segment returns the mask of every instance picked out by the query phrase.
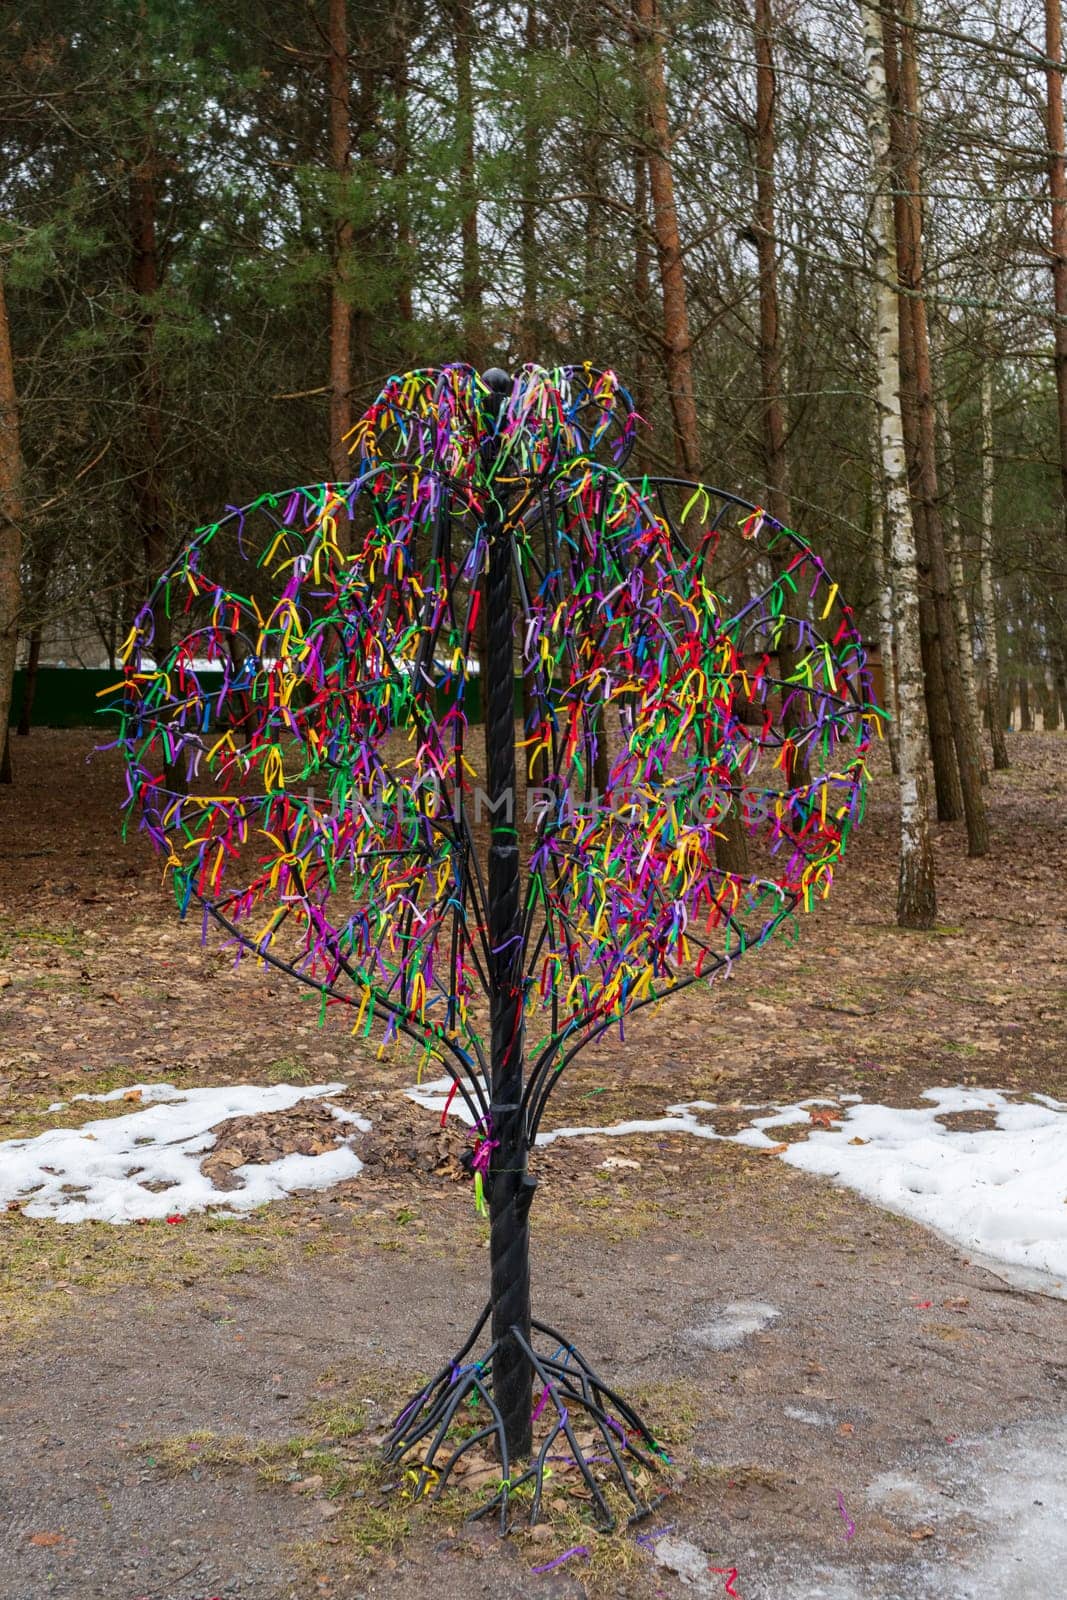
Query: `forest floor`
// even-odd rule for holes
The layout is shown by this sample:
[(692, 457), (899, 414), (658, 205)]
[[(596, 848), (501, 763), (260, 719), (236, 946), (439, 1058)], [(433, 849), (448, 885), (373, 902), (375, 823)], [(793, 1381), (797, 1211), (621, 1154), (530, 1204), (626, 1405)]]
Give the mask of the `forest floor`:
[[(608, 1140), (562, 1140), (535, 1156), (534, 1312), (565, 1331), (649, 1416), (673, 1457), (667, 1500), (641, 1528), (599, 1537), (562, 1481), (548, 1527), (501, 1541), (487, 1525), (464, 1523), (462, 1494), (429, 1509), (385, 1488), (372, 1446), (384, 1420), (462, 1338), (485, 1298), (487, 1231), (452, 1163), (423, 1159), (434, 1119), (402, 1096), (415, 1072), (316, 1016), (277, 981), (198, 943), (197, 930), (180, 926), (146, 847), (117, 837), (121, 774), (88, 733), (39, 731), (16, 745), (16, 787), (4, 793), (0, 882), (0, 1140), (87, 1121), (72, 1096), (145, 1084), (346, 1084), (345, 1101), (375, 1123), (359, 1178), (234, 1217), (203, 1214), (126, 1226), (33, 1219), (16, 1204), (0, 1216), (0, 1311), (7, 1326), (0, 1378), (0, 1600), (280, 1600), (494, 1596), (623, 1597), (736, 1594), (742, 1600), (1051, 1597), (1049, 1525), (1062, 1527), (1067, 1405), (1065, 1302), (984, 1265), (929, 1231), (755, 1149), (661, 1132)], [(895, 820), (884, 779), (826, 906), (804, 922), (799, 943), (760, 951), (730, 982), (684, 995), (581, 1056), (553, 1100), (552, 1126), (661, 1117), (668, 1104), (699, 1099), (730, 1109), (854, 1095), (889, 1106), (917, 1106), (925, 1089), (959, 1084), (1067, 1098), (1067, 736), (1021, 734), (1010, 739), (1013, 766), (990, 786), (993, 852), (969, 863), (960, 824), (937, 828), (940, 925), (927, 935), (895, 928)], [(637, 1166), (598, 1166), (610, 1152)]]

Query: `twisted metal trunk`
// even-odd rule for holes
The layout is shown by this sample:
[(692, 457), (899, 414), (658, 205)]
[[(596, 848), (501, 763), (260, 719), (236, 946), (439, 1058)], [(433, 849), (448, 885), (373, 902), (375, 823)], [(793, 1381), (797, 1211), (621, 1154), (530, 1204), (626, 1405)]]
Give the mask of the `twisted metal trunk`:
[(526, 1171), (525, 1125), (521, 1105), (523, 1084), (522, 921), (520, 861), (515, 814), (516, 772), (513, 688), (512, 549), (502, 504), (494, 496), (487, 511), (488, 562), (484, 591), (486, 626), (485, 673), (485, 733), (491, 836), (488, 858), (488, 923), (492, 958), (490, 1004), (491, 1052), (491, 1138), (495, 1142), (489, 1170), (490, 1240), (494, 1396), (502, 1418), (509, 1462), (527, 1458), (532, 1446), (532, 1369), (527, 1351), (531, 1330), (529, 1242), (529, 1209), (535, 1184)]

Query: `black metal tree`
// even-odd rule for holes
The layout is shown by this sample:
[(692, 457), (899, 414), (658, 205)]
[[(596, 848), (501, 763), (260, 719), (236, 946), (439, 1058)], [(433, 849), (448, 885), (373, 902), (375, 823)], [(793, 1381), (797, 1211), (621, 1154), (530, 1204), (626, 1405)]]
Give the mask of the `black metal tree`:
[[(181, 912), (193, 904), (238, 947), (348, 1010), (365, 1034), (382, 1020), (387, 1044), (404, 1035), (446, 1070), (473, 1126), (470, 1168), (490, 1211), (491, 1298), (463, 1347), (398, 1415), (387, 1451), (415, 1468), (417, 1493), (441, 1494), (463, 1454), (490, 1439), (501, 1461), (501, 1484), (479, 1513), (523, 1502), (537, 1520), (548, 1458), (565, 1448), (605, 1525), (614, 1521), (609, 1480), (642, 1515), (660, 1450), (650, 1429), (561, 1333), (531, 1317), (528, 1157), (559, 1074), (586, 1044), (635, 1010), (723, 972), (828, 889), (864, 799), (864, 753), (877, 721), (860, 635), (822, 561), (806, 542), (736, 496), (701, 485), (624, 473), (637, 419), (616, 376), (587, 367), (502, 373), (452, 366), (393, 377), (353, 432), (354, 478), (262, 497), (194, 534), (140, 613), (127, 644), (120, 741), (129, 765), (129, 810), (167, 856)], [(154, 660), (155, 619), (165, 610), (176, 645)], [(475, 685), (484, 701), (484, 751), (475, 750)], [(600, 1442), (591, 1452), (574, 1433), (581, 1413)], [(525, 816), (519, 817), (518, 748), (526, 755)], [(516, 739), (516, 683), (524, 701), (522, 738)], [(543, 1031), (529, 1051), (525, 1034), (535, 1018)], [(472, 1355), (491, 1317), (489, 1348)]]

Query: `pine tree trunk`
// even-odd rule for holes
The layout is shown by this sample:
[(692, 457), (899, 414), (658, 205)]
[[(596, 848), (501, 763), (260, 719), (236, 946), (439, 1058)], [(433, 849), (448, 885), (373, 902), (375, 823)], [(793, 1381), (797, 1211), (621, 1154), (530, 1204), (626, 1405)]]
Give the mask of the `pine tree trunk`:
[(775, 189), (776, 138), (775, 129), (776, 80), (773, 53), (773, 20), (771, 0), (755, 0), (754, 22), (756, 65), (756, 202), (755, 227), (759, 272), (759, 354), (763, 456), (766, 482), (766, 508), (781, 525), (792, 527), (786, 452), (786, 429), (782, 396), (782, 356), (779, 323)]
[(952, 721), (947, 694), (936, 607), (931, 594), (930, 563), (923, 511), (913, 500), (920, 592), (919, 598), (921, 642), (931, 757), (934, 771), (936, 812), (939, 822), (954, 822), (964, 817), (964, 807), (952, 728)]
[(18, 636), (18, 622), (21, 606), (21, 557), (23, 533), (22, 468), (20, 437), (12, 352), (2, 268), (0, 261), (0, 750), (4, 754), (0, 766), (0, 782), (11, 783), (9, 725)]
[(898, 9), (882, 10), (886, 72), (892, 111), (890, 133), (896, 168), (895, 214), (899, 271), (908, 295), (902, 298), (902, 375), (907, 373), (914, 426), (913, 457), (916, 490), (920, 501), (944, 681), (967, 828), (969, 856), (978, 857), (988, 853), (988, 826), (982, 793), (980, 743), (972, 711), (965, 698), (941, 514), (937, 470), (936, 428), (923, 269), (921, 174), (918, 147), (919, 97), (914, 45), (913, 0), (898, 0)]
[(957, 484), (949, 408), (944, 383), (940, 319), (936, 313), (930, 318), (930, 353), (932, 386), (934, 401), (936, 437), (941, 444), (937, 457), (938, 481), (941, 493), (942, 518), (952, 611), (955, 624), (956, 645), (963, 695), (970, 721), (977, 735), (981, 783), (988, 784), (989, 774), (980, 737), (981, 720), (974, 663), (973, 636), (967, 601), (967, 589), (961, 536), (956, 502)]
[[(146, 581), (149, 588), (166, 564), (166, 537), (162, 482), (163, 434), (162, 383), (156, 349), (156, 315), (154, 302), (160, 288), (161, 278), (156, 231), (157, 196), (154, 154), (150, 146), (130, 181), (131, 284), (137, 299), (135, 393), (141, 430), (134, 473), (135, 519), (141, 546)], [(171, 619), (161, 610), (154, 618), (156, 660), (161, 661), (171, 649)]]
[(392, 170), (396, 183), (395, 217), (397, 272), (395, 303), (399, 322), (400, 346), (405, 365), (416, 358), (413, 343), (413, 275), (417, 258), (417, 248), (412, 221), (412, 210), (409, 177), (411, 146), (409, 95), (409, 75), (411, 48), (408, 9), (406, 4), (398, 3), (390, 8), (390, 83), (394, 106), (394, 150)]
[[(583, 186), (586, 193), (581, 282), (580, 344), (583, 358), (597, 363), (600, 355), (593, 347), (600, 321), (598, 291), (603, 243), (603, 202), (601, 192), (603, 157), (603, 137), (594, 114), (583, 129), (581, 164)], [(599, 63), (601, 36), (595, 8), (590, 8), (587, 20), (582, 23), (580, 49), (596, 70)]]
[[(338, 178), (337, 203), (340, 209), (333, 223), (330, 299), (329, 372), (329, 430), (328, 453), (330, 481), (343, 484), (351, 476), (346, 438), (352, 427), (352, 377), (351, 354), (352, 316), (351, 286), (353, 228), (344, 211), (347, 202), (346, 181), (350, 173), (351, 151), (350, 107), (351, 103), (347, 0), (329, 0), (327, 23), (328, 50), (327, 65), (329, 158), (331, 172)], [(339, 545), (346, 554), (350, 546), (350, 529), (339, 521), (337, 530)]]
[[(642, 101), (642, 118), (648, 129), (648, 165), (653, 231), (659, 266), (663, 307), (663, 340), (673, 427), (676, 470), (679, 476), (695, 480), (701, 477), (698, 421), (694, 390), (692, 350), (683, 260), (671, 163), (671, 141), (664, 60), (665, 32), (656, 0), (634, 0), (633, 14), (635, 47)], [(716, 864), (722, 871), (744, 875), (750, 870), (744, 822), (734, 801), (720, 823), (720, 836), (716, 841)]]
[(994, 492), (995, 488), (993, 442), (992, 371), (988, 358), (983, 369), (981, 389), (981, 515), (980, 538), (980, 583), (984, 680), (994, 770), (1007, 770), (1010, 765), (1004, 731), (1004, 722), (999, 667), (996, 608), (992, 566), (994, 526)]
[(460, 309), (463, 340), (462, 358), (479, 371), (485, 366), (487, 347), (483, 322), (483, 302), (479, 231), (473, 76), (473, 8), (471, 0), (452, 0), (452, 43), (456, 90), (456, 134), (458, 149), (461, 251)]
[(1034, 732), (1034, 720), (1030, 703), (1029, 686), (1029, 681), (1027, 677), (1021, 676), (1018, 681), (1018, 693), (1020, 708), (1020, 732)]
[[(603, 247), (603, 203), (601, 192), (603, 157), (603, 139), (594, 119), (585, 130), (582, 154), (583, 184), (588, 196), (585, 213), (580, 339), (582, 356), (597, 363), (600, 355), (593, 347), (599, 320), (598, 290), (601, 252)], [(608, 790), (611, 757), (607, 722), (602, 702), (591, 712), (589, 730), (595, 745), (592, 760), (592, 785), (596, 796), (602, 797)], [(583, 27), (583, 48), (593, 62), (598, 60), (601, 38), (594, 11)]]
[[(1061, 501), (1061, 535), (1059, 559), (1050, 565), (1067, 572), (1067, 135), (1065, 131), (1063, 72), (1056, 67), (1046, 71), (1048, 164), (1051, 211), (1051, 260), (1055, 317), (1053, 327)], [(1067, 720), (1067, 705), (1062, 702), (1064, 690), (1064, 631), (1067, 626), (1067, 579), (1053, 579), (1049, 606), (1058, 623), (1057, 636), (1061, 703)], [(1062, 61), (1064, 45), (1061, 0), (1045, 0), (1045, 52), (1049, 61)]]
[(1046, 632), (1050, 662), (1053, 698), (1050, 732), (1062, 726), (1067, 727), (1067, 651), (1065, 647), (1062, 623), (1050, 604), (1046, 604), (1045, 610)]
[[(778, 297), (776, 203), (776, 136), (775, 119), (776, 79), (773, 52), (773, 0), (756, 0), (754, 15), (756, 73), (756, 207), (754, 220), (759, 270), (759, 362), (761, 386), (761, 426), (767, 511), (782, 526), (793, 527), (786, 445), (787, 433), (782, 388), (782, 355)], [(786, 623), (778, 644), (778, 671), (783, 684), (792, 681), (796, 672), (796, 630)], [(790, 752), (786, 777), (791, 788), (803, 788), (811, 781), (805, 750)]]
[(23, 683), (23, 693), (18, 722), (16, 730), (19, 736), (28, 736), (31, 730), (34, 704), (42, 644), (42, 618), (46, 614), (53, 556), (46, 550), (42, 557), (33, 564), (30, 606), (34, 620), (29, 633), (29, 644)]
[[(521, 361), (543, 363), (545, 354), (540, 347), (538, 324), (539, 272), (537, 237), (537, 220), (539, 205), (540, 148), (538, 123), (528, 102), (524, 110), (522, 141), (522, 192), (520, 218), (521, 305), (519, 335), (519, 353)], [(539, 40), (537, 0), (528, 0), (524, 28), (524, 45), (527, 60), (532, 66)]]
[(671, 141), (664, 60), (665, 32), (656, 0), (634, 0), (635, 46), (649, 141), (648, 166), (653, 228), (662, 290), (664, 347), (673, 429), (676, 470), (681, 477), (700, 479), (699, 430), (693, 379), (692, 349), (682, 251), (671, 162)]
[[(1057, 68), (1046, 71), (1049, 186), (1051, 206), (1051, 257), (1055, 318), (1053, 324), (1060, 474), (1065, 545), (1067, 541), (1067, 140), (1065, 134), (1063, 72)], [(1045, 50), (1048, 59), (1058, 62), (1063, 58), (1063, 37), (1061, 0), (1045, 0)]]
[(1056, 701), (1055, 689), (1047, 675), (1043, 673), (1037, 679), (1035, 686), (1042, 731), (1053, 731), (1055, 726), (1053, 707)]
[[(462, 333), (461, 358), (480, 371), (486, 366), (488, 344), (485, 340), (478, 213), (477, 168), (473, 79), (473, 0), (451, 0), (451, 41), (456, 87), (455, 137), (457, 142), (460, 213), (460, 318)], [(472, 642), (479, 664), (480, 691), (483, 723), (487, 715), (487, 699), (489, 678), (486, 629), (487, 605), (481, 604)]]
[(880, 15), (872, 0), (861, 0), (870, 146), (876, 201), (873, 213), (875, 257), (875, 309), (879, 431), (893, 603), (892, 627), (896, 650), (901, 835), (897, 919), (902, 927), (929, 928), (936, 919), (936, 892), (926, 776), (927, 734), (919, 628), (917, 563), (901, 408), (898, 293), (895, 287), (899, 280), (893, 209), (889, 198), (892, 181), (889, 132), (889, 105)]
[[(130, 278), (136, 301), (136, 353), (134, 383), (137, 416), (141, 423), (140, 436), (135, 443), (135, 464), (132, 476), (136, 527), (143, 555), (146, 592), (151, 593), (157, 578), (167, 566), (167, 538), (162, 476), (164, 447), (163, 388), (156, 345), (156, 301), (162, 278), (156, 227), (158, 200), (153, 129), (148, 127), (144, 155), (131, 177), (129, 192), (131, 255)], [(172, 619), (162, 604), (154, 610), (152, 652), (161, 667), (171, 653), (173, 641)], [(164, 784), (171, 793), (184, 793), (188, 783), (184, 766), (168, 761), (164, 762)]]
[(36, 623), (31, 631), (23, 681), (23, 692), (16, 732), (20, 736), (24, 737), (29, 735), (33, 724), (32, 719), (42, 643), (42, 631), (40, 623)]

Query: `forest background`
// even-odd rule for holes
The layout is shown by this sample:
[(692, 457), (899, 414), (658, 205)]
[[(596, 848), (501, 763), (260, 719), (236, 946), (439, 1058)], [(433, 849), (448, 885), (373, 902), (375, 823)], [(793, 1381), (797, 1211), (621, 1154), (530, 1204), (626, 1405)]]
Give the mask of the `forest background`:
[(29, 730), (33, 671), (56, 653), (112, 662), (149, 582), (190, 530), (264, 489), (350, 476), (344, 435), (390, 371), (462, 358), (479, 367), (588, 360), (620, 371), (646, 421), (636, 468), (676, 469), (758, 502), (827, 552), (885, 666), (901, 804), (899, 920), (928, 927), (937, 915), (930, 821), (964, 818), (970, 855), (989, 849), (983, 790), (989, 768), (1010, 762), (1010, 731), (1067, 721), (1067, 189), (1060, 0), (888, 0), (881, 8), (864, 0), (596, 0), (487, 5), (477, 0), (281, 0), (269, 9), (235, 0), (37, 0), (8, 8), (0, 32), (0, 726), (7, 779), (17, 772), (18, 739), (4, 741), (16, 661), (28, 670), (21, 731)]

